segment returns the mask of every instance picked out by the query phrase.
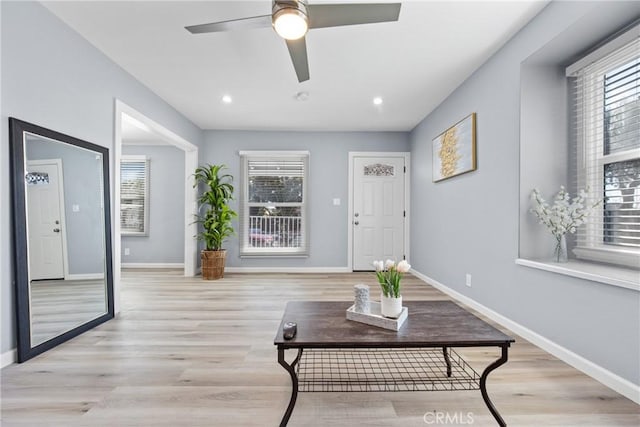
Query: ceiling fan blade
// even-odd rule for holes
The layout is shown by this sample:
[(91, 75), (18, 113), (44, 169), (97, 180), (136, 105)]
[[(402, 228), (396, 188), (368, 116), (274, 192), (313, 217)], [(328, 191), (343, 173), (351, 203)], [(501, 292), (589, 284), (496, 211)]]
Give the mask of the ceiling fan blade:
[(259, 28), (271, 27), (272, 23), (272, 15), (265, 15), (261, 16), (258, 16), (225, 21), (189, 26), (184, 27), (193, 34), (219, 32), (241, 30)]
[(397, 21), (400, 13), (401, 3), (389, 3), (385, 4), (328, 4), (308, 5), (309, 23), (309, 28), (320, 28), (375, 23)]
[(296, 40), (285, 40), (293, 63), (299, 82), (301, 82), (309, 80), (309, 70), (307, 52), (305, 36)]

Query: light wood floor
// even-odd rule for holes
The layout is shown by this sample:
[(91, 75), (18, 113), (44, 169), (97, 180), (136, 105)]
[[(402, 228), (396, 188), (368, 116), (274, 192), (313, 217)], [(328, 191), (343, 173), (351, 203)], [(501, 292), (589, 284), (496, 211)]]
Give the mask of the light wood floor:
[[(21, 365), (12, 365), (2, 370), (2, 426), (277, 426), (290, 396), (290, 377), (277, 363), (273, 340), (287, 300), (351, 300), (355, 283), (375, 284), (373, 273), (325, 275), (263, 274), (229, 274), (220, 281), (203, 281), (199, 278), (182, 278), (179, 272), (128, 272), (123, 275), (122, 312), (119, 317)], [(489, 394), (510, 426), (639, 426), (640, 407), (515, 335), (517, 341), (511, 349), (509, 362), (492, 373), (488, 382)], [(478, 391), (451, 392), (345, 393), (301, 393), (289, 426), (425, 426), (425, 412), (431, 425), (438, 425), (431, 414), (446, 414), (459, 419), (458, 425), (488, 426), (495, 425)], [(445, 295), (413, 277), (405, 277), (403, 295), (406, 300), (449, 299)], [(459, 350), (477, 371), (499, 356), (496, 349)]]
[(107, 312), (106, 295), (106, 285), (103, 279), (95, 280), (44, 280), (31, 282), (31, 337), (32, 347), (37, 345), (100, 316)]

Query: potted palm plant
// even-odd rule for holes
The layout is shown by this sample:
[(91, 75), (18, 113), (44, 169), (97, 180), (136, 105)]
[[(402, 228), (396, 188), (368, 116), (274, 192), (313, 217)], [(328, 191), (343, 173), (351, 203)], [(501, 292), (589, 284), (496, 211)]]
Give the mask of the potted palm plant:
[(202, 228), (198, 235), (198, 240), (203, 241), (205, 247), (201, 252), (201, 263), (203, 279), (208, 280), (223, 278), (226, 254), (226, 250), (222, 249), (222, 245), (227, 238), (234, 234), (232, 219), (238, 215), (228, 206), (233, 197), (234, 188), (232, 184), (233, 178), (230, 174), (221, 173), (227, 167), (223, 165), (209, 165), (197, 167), (195, 174), (195, 185), (202, 184), (203, 191), (198, 200), (201, 212), (197, 217), (197, 222)]

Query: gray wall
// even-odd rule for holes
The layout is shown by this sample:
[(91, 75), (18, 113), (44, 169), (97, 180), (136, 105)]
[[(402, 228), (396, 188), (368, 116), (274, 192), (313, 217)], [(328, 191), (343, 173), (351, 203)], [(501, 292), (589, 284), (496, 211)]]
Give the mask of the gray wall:
[(520, 152), (520, 257), (534, 259), (551, 258), (555, 240), (550, 233), (542, 232), (544, 228), (529, 211), (531, 204), (530, 196), (533, 188), (539, 189), (548, 201), (559, 190), (561, 184), (574, 194), (573, 189), (568, 187), (569, 180), (569, 154), (571, 144), (565, 143), (568, 134), (567, 95), (567, 79), (565, 75), (564, 67), (553, 65), (534, 65), (527, 62), (521, 66)]
[[(185, 191), (185, 181), (184, 152), (172, 146), (131, 146), (123, 145), (122, 155), (146, 155), (149, 160), (149, 228), (146, 236), (122, 236), (122, 263), (184, 263), (185, 209), (184, 205)], [(125, 248), (129, 248), (131, 255), (124, 255)]]
[[(234, 177), (237, 189), (241, 183), (239, 150), (308, 150), (310, 154), (308, 193), (310, 197), (308, 203), (310, 247), (310, 254), (308, 258), (278, 258), (260, 259), (239, 257), (239, 244), (236, 236), (231, 238), (224, 246), (227, 250), (227, 266), (258, 267), (347, 267), (348, 193), (348, 152), (353, 151), (390, 151), (405, 152), (409, 151), (408, 133), (392, 132), (267, 132), (241, 131), (205, 131), (205, 143), (200, 154), (200, 163), (226, 164)], [(335, 197), (341, 199), (341, 206), (334, 206), (332, 202)], [(237, 190), (235, 197), (240, 198)], [(237, 210), (237, 199), (235, 205)]]
[[(0, 353), (15, 348), (15, 337), (12, 259), (12, 244), (8, 138), (8, 117), (12, 116), (110, 148), (114, 139), (114, 124), (115, 98), (119, 99), (194, 144), (201, 145), (202, 131), (96, 49), (37, 2), (2, 2), (0, 4), (1, 50), (1, 78), (2, 98), (0, 124), (0, 256), (1, 334)], [(111, 158), (111, 175), (113, 178), (113, 159)]]
[[(77, 147), (40, 138), (29, 138), (26, 143), (26, 160), (60, 159), (62, 163), (65, 219), (66, 228), (62, 231), (66, 233), (69, 274), (89, 274), (104, 273), (105, 248), (104, 239), (104, 212), (102, 208), (103, 182), (99, 179), (102, 175), (102, 158), (96, 160), (96, 153)], [(72, 205), (77, 205), (80, 209), (74, 213)], [(26, 170), (37, 170), (35, 166)]]
[[(411, 243), (412, 265), (418, 271), (636, 384), (640, 384), (640, 325), (638, 321), (640, 302), (638, 292), (517, 265), (513, 262), (519, 255), (519, 211), (521, 200), (519, 181), (521, 63), (560, 34), (568, 30), (572, 32), (565, 45), (552, 43), (562, 57), (571, 56), (580, 43), (593, 43), (598, 31), (607, 25), (609, 33), (640, 14), (640, 3), (623, 3), (553, 2), (455, 91), (411, 132), (412, 170), (412, 204)], [(478, 171), (440, 182), (431, 183), (431, 141), (439, 133), (471, 112), (477, 112)], [(552, 145), (542, 141), (536, 148), (543, 151), (551, 165), (555, 161), (556, 153)], [(465, 287), (465, 273), (472, 273), (472, 288)], [(566, 134), (558, 135), (556, 144), (566, 144)], [(543, 180), (548, 171), (538, 170), (539, 178)], [(612, 347), (604, 343), (618, 343)]]

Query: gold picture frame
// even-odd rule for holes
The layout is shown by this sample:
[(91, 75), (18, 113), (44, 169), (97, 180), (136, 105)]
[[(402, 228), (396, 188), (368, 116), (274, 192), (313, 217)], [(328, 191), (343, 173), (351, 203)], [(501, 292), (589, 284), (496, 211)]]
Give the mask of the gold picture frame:
[(458, 122), (433, 139), (432, 144), (432, 148), (433, 182), (437, 182), (472, 171), (476, 170), (477, 166), (476, 145), (476, 112), (469, 115)]

